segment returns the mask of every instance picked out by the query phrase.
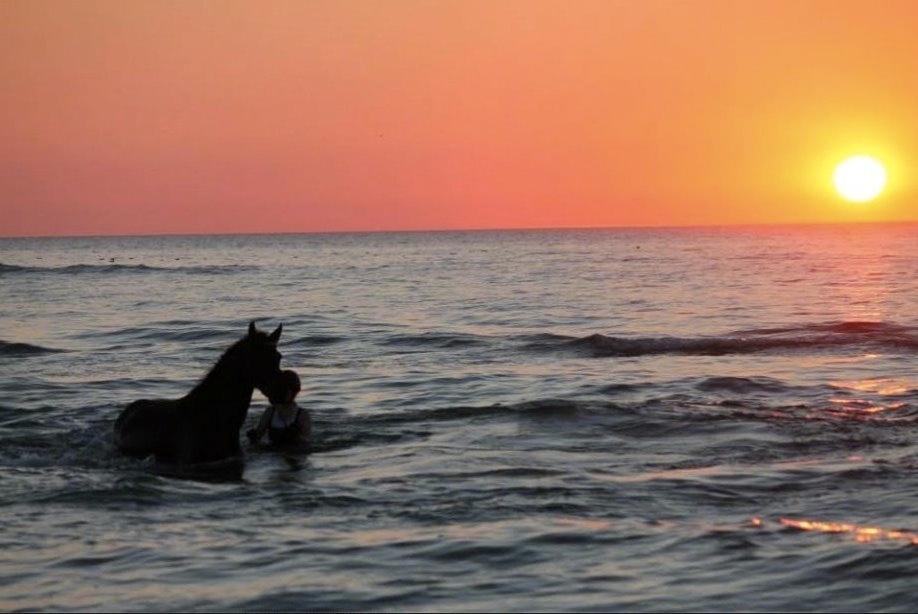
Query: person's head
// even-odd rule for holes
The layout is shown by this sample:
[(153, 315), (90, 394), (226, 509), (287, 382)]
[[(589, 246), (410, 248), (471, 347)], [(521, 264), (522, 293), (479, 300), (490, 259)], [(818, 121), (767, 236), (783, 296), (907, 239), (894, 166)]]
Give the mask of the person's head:
[(279, 375), (268, 396), (269, 400), (272, 404), (285, 403), (289, 403), (293, 401), (301, 388), (301, 384), (299, 376), (293, 370), (283, 370)]

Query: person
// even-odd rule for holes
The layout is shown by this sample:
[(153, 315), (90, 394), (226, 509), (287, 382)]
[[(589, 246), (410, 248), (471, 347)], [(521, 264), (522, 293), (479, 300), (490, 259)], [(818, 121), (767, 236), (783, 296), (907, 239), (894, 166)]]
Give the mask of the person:
[(270, 442), (276, 446), (301, 446), (308, 445), (311, 432), (311, 418), (308, 412), (296, 404), (295, 399), (301, 388), (300, 378), (293, 370), (286, 370), (281, 372), (277, 382), (271, 389), (268, 397), (271, 404), (262, 416), (256, 428), (246, 431), (251, 444), (258, 444), (267, 432)]

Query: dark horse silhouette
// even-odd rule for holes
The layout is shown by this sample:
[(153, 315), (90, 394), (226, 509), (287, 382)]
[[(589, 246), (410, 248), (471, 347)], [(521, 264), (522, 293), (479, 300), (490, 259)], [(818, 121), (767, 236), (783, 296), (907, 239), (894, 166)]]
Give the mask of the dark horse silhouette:
[(248, 334), (229, 348), (196, 387), (183, 397), (175, 400), (140, 400), (132, 402), (121, 412), (114, 425), (114, 437), (117, 448), (125, 454), (142, 458), (153, 454), (158, 461), (183, 465), (214, 462), (241, 456), (239, 433), (246, 417), (254, 389), (266, 390), (279, 376), (281, 355), (276, 347), (283, 326), (279, 326), (270, 334), (257, 330), (253, 321), (249, 326)]

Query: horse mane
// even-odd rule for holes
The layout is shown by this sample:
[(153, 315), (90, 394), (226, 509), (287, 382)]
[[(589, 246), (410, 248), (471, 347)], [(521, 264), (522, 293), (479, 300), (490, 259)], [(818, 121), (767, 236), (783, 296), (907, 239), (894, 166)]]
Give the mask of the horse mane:
[[(226, 377), (227, 367), (232, 361), (237, 359), (239, 349), (248, 341), (250, 341), (250, 336), (247, 335), (236, 341), (228, 348), (223, 353), (213, 366), (203, 377), (199, 382), (188, 394), (189, 397), (198, 396), (217, 387), (217, 389), (222, 388)], [(257, 334), (266, 337), (260, 330)]]

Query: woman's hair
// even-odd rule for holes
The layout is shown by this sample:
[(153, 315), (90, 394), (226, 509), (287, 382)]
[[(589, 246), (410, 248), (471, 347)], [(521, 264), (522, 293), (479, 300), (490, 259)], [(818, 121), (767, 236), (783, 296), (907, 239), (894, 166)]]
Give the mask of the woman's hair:
[(283, 370), (280, 374), (271, 389), (268, 397), (270, 402), (273, 404), (285, 402), (289, 393), (294, 397), (298, 394), (301, 389), (301, 384), (299, 376), (293, 370)]
[(282, 384), (286, 390), (292, 392), (295, 397), (301, 389), (301, 381), (297, 373), (292, 370), (284, 370), (281, 374), (281, 380)]

